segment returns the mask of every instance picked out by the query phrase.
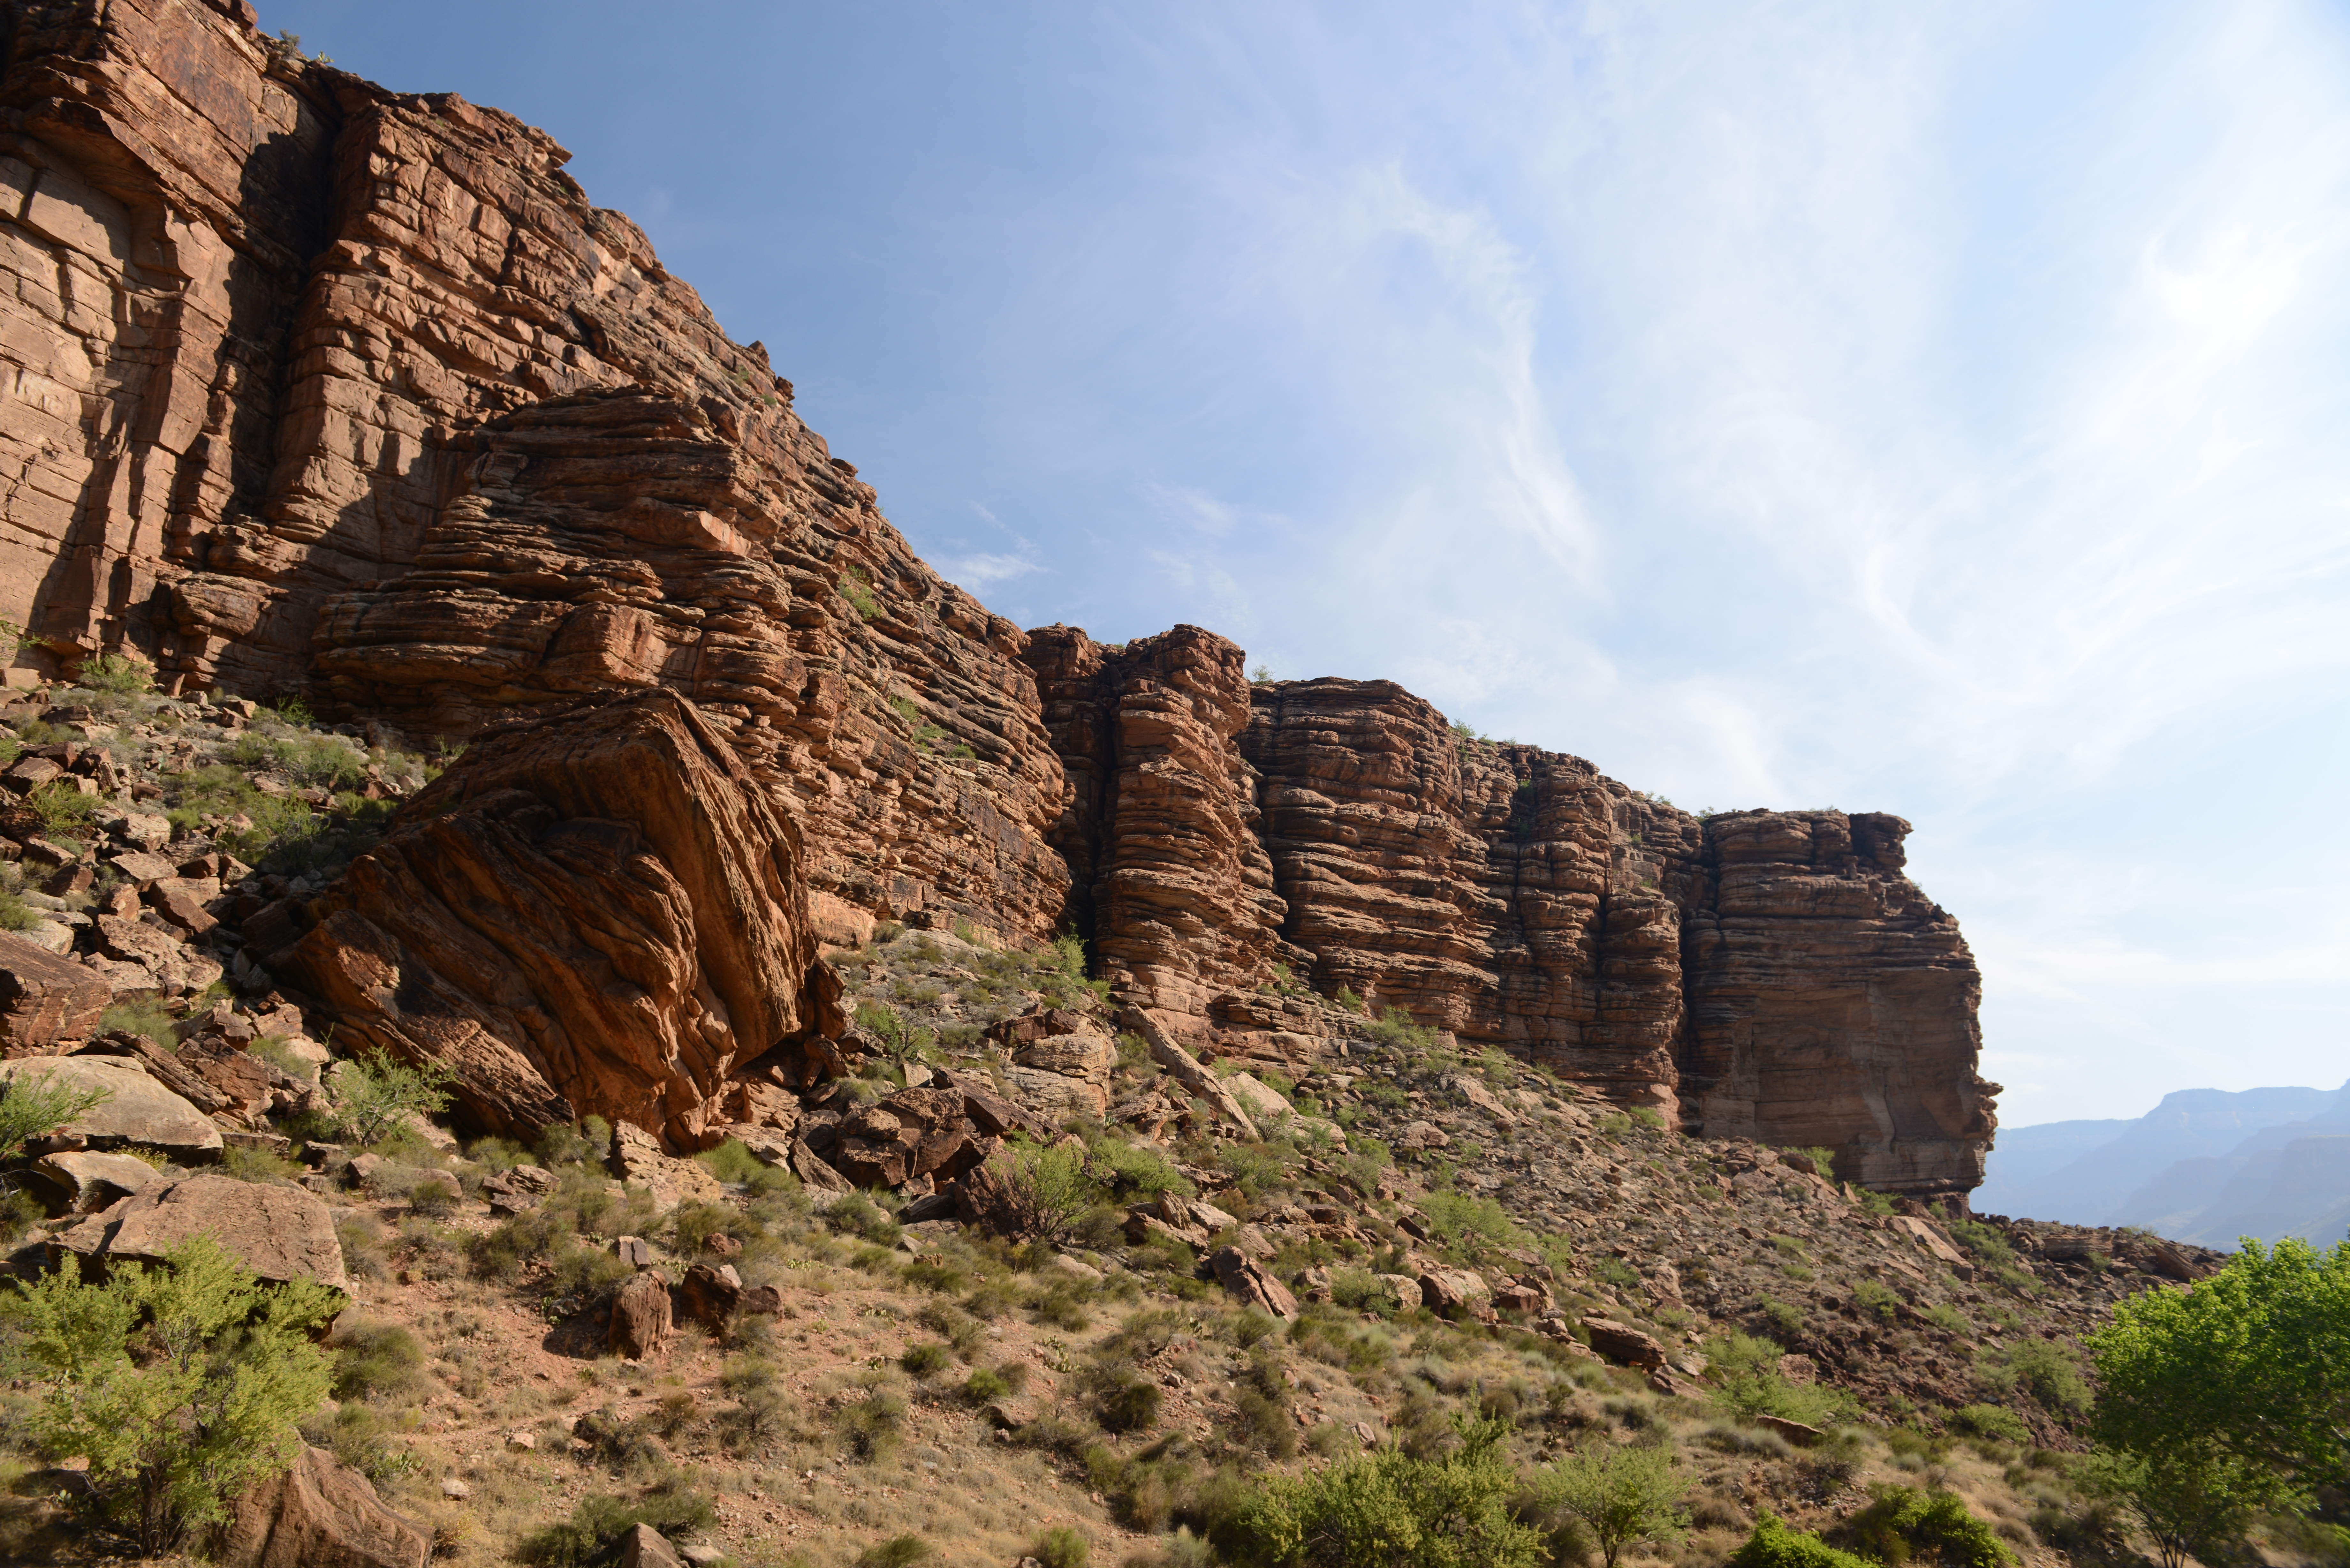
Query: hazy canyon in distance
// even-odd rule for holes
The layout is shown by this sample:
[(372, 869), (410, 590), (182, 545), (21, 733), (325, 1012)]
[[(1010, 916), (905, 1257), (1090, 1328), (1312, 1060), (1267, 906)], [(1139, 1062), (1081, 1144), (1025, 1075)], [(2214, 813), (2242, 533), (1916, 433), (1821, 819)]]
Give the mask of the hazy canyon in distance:
[(1978, 1210), (2087, 1224), (2144, 1227), (2168, 1238), (2230, 1250), (2242, 1235), (2271, 1241), (2295, 1235), (2324, 1246), (2350, 1235), (2350, 1083), (2339, 1088), (2277, 1087), (2232, 1092), (2207, 1089), (2175, 1091), (2138, 1119), (2073, 1120), (2001, 1129), (1989, 1158), (1985, 1181), (1973, 1196)]

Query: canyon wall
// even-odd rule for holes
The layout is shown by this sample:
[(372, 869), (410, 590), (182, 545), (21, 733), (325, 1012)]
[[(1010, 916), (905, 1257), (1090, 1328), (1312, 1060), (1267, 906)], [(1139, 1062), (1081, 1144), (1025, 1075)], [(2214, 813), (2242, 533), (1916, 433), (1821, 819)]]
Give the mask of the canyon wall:
[(1054, 838), (1069, 857), (1105, 971), (1178, 1032), (1263, 1037), (1277, 1052), (1300, 1025), (1284, 985), (1357, 993), (1374, 1012), (1393, 1006), (1474, 1046), (1502, 1047), (1702, 1134), (1835, 1148), (1846, 1175), (1887, 1189), (1957, 1195), (1980, 1182), (1996, 1087), (1977, 1077), (1979, 975), (1956, 923), (1905, 876), (1902, 820), (1877, 814), (1736, 812), (1699, 818), (1605, 777), (1581, 758), (1460, 736), (1428, 702), (1385, 680), (1246, 681), (1241, 649), (1193, 627), (1109, 649), (1060, 626), (1033, 632), (1029, 653), (1073, 789)]
[[(736, 345), (624, 215), (592, 205), (546, 134), (451, 94), (397, 94), (266, 42), (244, 0), (0, 0), (0, 616), (30, 630), (8, 679), (22, 684), (105, 649), (151, 659), (166, 689), (302, 697), (323, 714), (414, 747), (521, 734), (585, 706), (665, 691), (793, 833), (786, 968), (820, 942), (858, 942), (879, 919), (967, 921), (1022, 943), (1075, 927), (1120, 997), (1192, 1037), (1310, 1048), (1330, 1027), (1313, 993), (1354, 992), (1476, 1044), (1513, 1050), (1700, 1132), (1836, 1147), (1851, 1177), (1920, 1193), (1960, 1193), (1979, 1180), (1993, 1090), (1975, 1076), (1977, 974), (1955, 924), (1903, 875), (1899, 819), (1828, 812), (1691, 817), (1558, 753), (1460, 738), (1429, 704), (1387, 681), (1248, 682), (1239, 648), (1191, 626), (1114, 648), (1064, 626), (1023, 632), (934, 573), (880, 514), (875, 493), (801, 421), (760, 344)], [(563, 1098), (691, 1131), (723, 1066), (773, 1044), (728, 1033), (802, 1019), (799, 974), (702, 1010), (702, 1047), (649, 1034), (633, 1077), (575, 1060), (590, 1016), (515, 1038), (510, 1120)], [(418, 829), (328, 907), (387, 929), (433, 835)], [(525, 1015), (481, 992), (446, 1010), (459, 1021)], [(645, 992), (691, 996), (681, 956)]]
[(957, 914), (1025, 940), (1055, 929), (1068, 874), (1045, 838), (1063, 786), (1020, 653), (1025, 638), (919, 561), (851, 467), (800, 421), (760, 345), (736, 346), (626, 217), (588, 202), (551, 137), (453, 95), (400, 95), (272, 47), (240, 0), (14, 0), (0, 8), (0, 256), (13, 275), (0, 348), (0, 459), (12, 481), (0, 529), (0, 616), (31, 628), (25, 679), (95, 650), (128, 649), (153, 660), (166, 688), (301, 694), (328, 717), (366, 719), (422, 746), (613, 691), (660, 685), (690, 696), (808, 834), (807, 874), (820, 930), (850, 940), (877, 915)]

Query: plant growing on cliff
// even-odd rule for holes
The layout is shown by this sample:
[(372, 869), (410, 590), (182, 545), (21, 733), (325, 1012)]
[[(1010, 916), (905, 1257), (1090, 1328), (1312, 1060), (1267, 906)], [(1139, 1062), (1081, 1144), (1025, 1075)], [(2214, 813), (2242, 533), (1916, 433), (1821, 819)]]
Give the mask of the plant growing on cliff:
[(1432, 1028), (1416, 1024), (1410, 1015), (1399, 1008), (1391, 1006), (1385, 1009), (1367, 1032), (1375, 1044), (1403, 1051), (1431, 1051), (1438, 1044), (1438, 1032)]
[(16, 1330), (15, 1362), (37, 1396), (28, 1424), (40, 1449), (61, 1457), (85, 1457), (92, 1511), (151, 1556), (172, 1552), (190, 1529), (222, 1521), (244, 1490), (286, 1469), (302, 1449), (296, 1425), (326, 1398), (333, 1369), (311, 1334), (340, 1308), (339, 1293), (310, 1279), (266, 1288), (247, 1267), (207, 1236), (175, 1247), (162, 1267), (123, 1265), (102, 1285), (86, 1284), (75, 1270), (17, 1284), (5, 1309)]
[(348, 1141), (363, 1146), (378, 1143), (400, 1127), (412, 1116), (430, 1116), (445, 1110), (452, 1100), (445, 1087), (453, 1075), (448, 1068), (430, 1062), (416, 1067), (394, 1061), (380, 1049), (343, 1064), (332, 1079), (338, 1120)]
[(149, 661), (129, 653), (99, 653), (84, 659), (72, 671), (75, 685), (116, 699), (130, 699), (151, 693), (154, 688), (154, 668)]
[(837, 585), (838, 591), (864, 620), (870, 621), (879, 618), (882, 611), (874, 595), (868, 575), (862, 566), (851, 566), (845, 570)]

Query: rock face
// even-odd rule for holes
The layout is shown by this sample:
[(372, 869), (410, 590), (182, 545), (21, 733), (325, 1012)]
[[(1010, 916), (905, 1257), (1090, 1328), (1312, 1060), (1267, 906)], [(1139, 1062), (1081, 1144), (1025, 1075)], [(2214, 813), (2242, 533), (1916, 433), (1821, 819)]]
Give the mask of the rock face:
[[(1280, 1042), (1296, 1024), (1274, 964), (1328, 996), (1343, 988), (1478, 1045), (1499, 1046), (1707, 1135), (1835, 1147), (1844, 1177), (1918, 1194), (1960, 1194), (1980, 1181), (1996, 1088), (1977, 1077), (1979, 976), (1956, 924), (1903, 874), (1905, 821), (1878, 814), (1738, 812), (1700, 820), (1606, 778), (1581, 758), (1458, 737), (1433, 707), (1392, 683), (1328, 680), (1241, 687), (1241, 650), (1193, 628), (1106, 651), (1066, 627), (1034, 633), (1028, 656), (1073, 784), (1055, 836), (1089, 897), (1097, 946), (1128, 995), (1195, 1038), (1221, 1030)], [(1236, 731), (1210, 694), (1252, 701), (1248, 726)]]
[(154, 1148), (187, 1164), (217, 1160), (224, 1144), (220, 1128), (186, 1099), (158, 1082), (134, 1060), (110, 1056), (79, 1055), (56, 1058), (27, 1058), (0, 1064), (0, 1079), (45, 1081), (106, 1095), (107, 1098), (40, 1143), (46, 1150), (116, 1150), (127, 1146)]
[(112, 996), (109, 987), (87, 967), (46, 951), (24, 940), (0, 938), (0, 1057), (48, 1054), (88, 1037), (96, 1028)]
[[(1975, 1076), (1977, 973), (1954, 922), (1904, 876), (1899, 818), (1820, 811), (1691, 817), (1561, 754), (1461, 738), (1430, 705), (1388, 681), (1248, 682), (1240, 649), (1194, 626), (1110, 648), (1065, 626), (1024, 634), (920, 562), (854, 471), (800, 420), (760, 344), (735, 345), (625, 216), (590, 203), (548, 135), (453, 95), (397, 94), (265, 41), (242, 0), (0, 0), (9, 52), (0, 78), (0, 614), (32, 628), (16, 677), (117, 647), (153, 659), (168, 691), (292, 693), (388, 741), (468, 740), (466, 760), (317, 909), (274, 903), (234, 958), (244, 984), (285, 955), (349, 1039), (457, 1065), (470, 1120), (516, 1133), (591, 1109), (689, 1143), (754, 1118), (711, 1107), (733, 1068), (825, 1022), (817, 943), (861, 943), (879, 920), (973, 924), (1017, 944), (1076, 926), (1122, 1002), (1198, 1045), (1219, 1040), (1293, 1062), (1320, 1048), (1310, 986), (1538, 1061), (1693, 1131), (1835, 1147), (1839, 1175), (1919, 1194), (1960, 1194), (1980, 1179), (1994, 1089)], [(94, 917), (108, 985), (208, 983), (179, 936), (220, 917), (155, 857), (133, 880), (168, 931), (127, 907)], [(25, 1038), (67, 1038), (88, 999), (44, 991), (5, 1010)], [(1090, 1075), (1015, 1063), (1070, 1114), (1101, 1114)], [(724, 822), (747, 836), (681, 846), (661, 825)], [(690, 784), (622, 776), (651, 757), (689, 759)]]
[(365, 1476), (340, 1464), (327, 1451), (306, 1447), (287, 1474), (242, 1498), (220, 1544), (217, 1560), (227, 1568), (423, 1568), (432, 1556), (432, 1535), (384, 1505)]
[(155, 659), (167, 689), (305, 690), (319, 711), (390, 720), (416, 737), (461, 736), (603, 690), (662, 686), (691, 697), (812, 835), (807, 880), (835, 940), (855, 940), (875, 915), (958, 914), (1024, 940), (1052, 932), (1067, 874), (1043, 837), (1061, 793), (1015, 628), (936, 576), (879, 513), (875, 493), (798, 419), (761, 345), (735, 346), (627, 217), (588, 202), (551, 137), (454, 95), (400, 95), (272, 47), (242, 5), (127, 0), (95, 13), (61, 0), (10, 0), (0, 169), (1, 368), (0, 461), (13, 475), (0, 541), (0, 617), (28, 623), (47, 660), (125, 645)]
[(729, 1070), (815, 1022), (803, 988), (814, 960), (797, 827), (777, 811), (717, 730), (685, 699), (656, 690), (490, 735), (410, 805), (400, 825), (312, 909), (317, 922), (283, 961), (361, 1043), (450, 1067), (465, 1112), (481, 1125), (533, 1137), (547, 1125), (592, 1113), (695, 1140)]
[(348, 1290), (348, 1279), (331, 1211), (317, 1198), (297, 1188), (249, 1182), (221, 1175), (203, 1174), (151, 1185), (53, 1238), (53, 1251), (73, 1253), (93, 1262), (109, 1260), (160, 1262), (175, 1247), (199, 1234), (211, 1234), (264, 1281), (277, 1282), (309, 1277), (339, 1290)]

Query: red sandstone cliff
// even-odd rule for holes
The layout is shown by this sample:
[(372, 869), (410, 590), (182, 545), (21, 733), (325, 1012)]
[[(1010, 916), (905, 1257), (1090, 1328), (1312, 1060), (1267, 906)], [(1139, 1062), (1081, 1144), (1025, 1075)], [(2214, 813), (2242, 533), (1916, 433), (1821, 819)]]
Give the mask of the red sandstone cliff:
[[(304, 961), (364, 1033), (421, 1055), (463, 1038), (499, 1064), (481, 1114), (526, 1123), (565, 1098), (690, 1135), (717, 1075), (806, 1021), (807, 940), (856, 940), (876, 917), (965, 918), (1024, 941), (1074, 922), (1124, 998), (1184, 1027), (1311, 1049), (1319, 1015), (1296, 992), (1349, 988), (1472, 1042), (1508, 1047), (1701, 1131), (1839, 1147), (1860, 1179), (1922, 1192), (1961, 1191), (1980, 1179), (1991, 1089), (1975, 1077), (1977, 975), (1955, 925), (1903, 876), (1898, 818), (1752, 812), (1700, 822), (1553, 753), (1459, 740), (1430, 705), (1388, 682), (1247, 683), (1235, 646), (1190, 626), (1115, 649), (1061, 626), (1024, 634), (931, 571), (880, 514), (875, 493), (799, 420), (760, 345), (735, 346), (624, 215), (591, 205), (546, 134), (451, 95), (400, 95), (273, 48), (241, 0), (0, 0), (0, 258), (11, 286), (0, 304), (0, 615), (31, 628), (40, 668), (102, 648), (145, 653), (172, 687), (302, 692), (320, 710), (424, 739), (547, 734), (529, 722), (636, 691), (675, 693), (710, 777), (764, 794), (726, 818), (791, 825), (776, 908), (704, 898), (699, 919), (773, 926), (770, 972), (732, 994), (691, 980), (692, 919), (645, 916), (654, 963), (632, 979), (659, 1015), (608, 1063), (579, 1059), (596, 1011), (533, 967), (557, 933), (523, 929), (474, 981), (438, 973), (439, 1035), (381, 1007), (378, 958), (406, 973), (464, 964), (425, 950), (458, 929), (454, 826), (403, 832), (317, 910), (375, 930)], [(500, 800), (466, 818), (483, 861), (530, 866), (580, 952), (598, 888), (715, 887), (743, 878), (657, 855), (608, 883), (550, 849), (585, 805)], [(640, 838), (689, 805), (638, 801)]]

